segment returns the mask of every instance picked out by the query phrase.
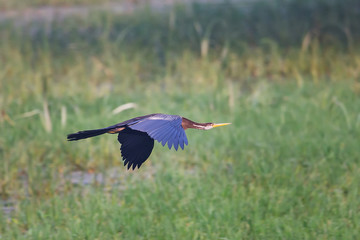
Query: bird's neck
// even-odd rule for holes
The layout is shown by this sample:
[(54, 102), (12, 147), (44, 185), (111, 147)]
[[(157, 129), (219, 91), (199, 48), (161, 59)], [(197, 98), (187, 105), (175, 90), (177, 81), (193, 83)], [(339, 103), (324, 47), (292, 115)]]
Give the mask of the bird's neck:
[(195, 122), (183, 117), (182, 120), (182, 126), (184, 130), (188, 129), (189, 128), (205, 130), (207, 130), (207, 125), (208, 127), (209, 123), (199, 123)]

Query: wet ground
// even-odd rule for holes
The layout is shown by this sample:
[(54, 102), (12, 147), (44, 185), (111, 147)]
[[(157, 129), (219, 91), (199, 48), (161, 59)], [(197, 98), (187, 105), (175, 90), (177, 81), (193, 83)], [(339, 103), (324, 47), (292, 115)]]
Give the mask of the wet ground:
[[(101, 172), (81, 171), (73, 171), (67, 174), (57, 176), (58, 182), (56, 189), (56, 194), (65, 194), (70, 184), (71, 188), (85, 195), (90, 189), (95, 187), (103, 190), (104, 194), (113, 192), (115, 191), (120, 193), (133, 181), (142, 181), (146, 179), (152, 178), (156, 171), (156, 169), (150, 165), (148, 165), (146, 171), (130, 170), (126, 170), (125, 167), (115, 167)], [(12, 198), (1, 199), (0, 197), (0, 209), (3, 215), (9, 219), (11, 219), (12, 214), (15, 210), (16, 212), (17, 200)], [(21, 198), (31, 198), (27, 175), (26, 173), (19, 176), (22, 180), (24, 188), (24, 196)], [(130, 179), (130, 175), (137, 174), (136, 179)]]

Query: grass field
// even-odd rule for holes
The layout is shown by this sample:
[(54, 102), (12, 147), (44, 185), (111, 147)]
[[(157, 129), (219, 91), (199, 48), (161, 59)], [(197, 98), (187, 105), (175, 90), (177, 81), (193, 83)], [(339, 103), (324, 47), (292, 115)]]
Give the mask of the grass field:
[[(23, 28), (10, 22), (0, 23), (0, 66), (0, 239), (358, 239), (360, 230), (359, 164), (360, 104), (360, 46), (355, 40), (359, 33), (354, 22), (346, 22), (352, 38), (343, 38), (342, 34), (323, 31), (317, 36), (306, 23), (296, 28), (280, 25), (276, 15), (268, 15), (254, 23), (257, 14), (276, 10), (256, 7), (248, 15), (229, 7), (215, 9), (197, 4), (191, 11), (180, 8), (161, 15), (146, 11), (130, 16), (116, 16), (97, 12), (84, 19), (71, 17), (64, 22), (36, 23)], [(189, 144), (184, 151), (170, 151), (158, 144), (147, 162), (139, 170), (127, 171), (123, 166), (116, 136), (108, 135), (78, 142), (66, 142), (66, 134), (80, 130), (104, 127), (130, 118), (156, 112), (181, 115), (200, 122), (233, 122), (231, 126), (205, 131), (187, 130)], [(113, 115), (114, 108), (127, 103), (134, 103), (138, 106)], [(270, 26), (273, 19), (273, 31), (259, 31)], [(240, 21), (247, 28), (237, 28)], [(297, 22), (292, 14), (289, 21)]]

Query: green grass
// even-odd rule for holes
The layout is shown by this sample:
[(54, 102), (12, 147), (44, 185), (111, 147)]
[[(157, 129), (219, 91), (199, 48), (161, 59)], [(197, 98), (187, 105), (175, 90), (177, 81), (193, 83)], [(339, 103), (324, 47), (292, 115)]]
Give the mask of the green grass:
[[(195, 23), (205, 24), (214, 14), (226, 20), (226, 9), (204, 11), (199, 5), (193, 14), (176, 21), (175, 30), (163, 20), (171, 16), (155, 16), (149, 12), (123, 17), (95, 13), (83, 23), (71, 18), (65, 24), (53, 23), (49, 34), (41, 25), (33, 25), (39, 32), (33, 35), (7, 23), (1, 26), (2, 40), (0, 44), (0, 110), (0, 239), (359, 239), (359, 187), (360, 177), (359, 154), (360, 112), (360, 63), (359, 46), (354, 42), (351, 50), (338, 46), (344, 43), (336, 41), (329, 45), (320, 38), (311, 40), (306, 47), (301, 48), (302, 39), (292, 42), (292, 30), (285, 28), (281, 39), (262, 33), (256, 38), (255, 45), (249, 41), (250, 35), (230, 27), (222, 34), (200, 37), (194, 28)], [(103, 127), (137, 116), (156, 112), (178, 114), (200, 122), (233, 122), (231, 126), (205, 131), (187, 130), (189, 144), (184, 151), (170, 151), (157, 143), (150, 158), (138, 171), (128, 171), (123, 168), (118, 144), (114, 135), (108, 135), (78, 142), (66, 142), (66, 134), (79, 130)], [(75, 184), (73, 174), (80, 171), (86, 175), (104, 174), (107, 179), (89, 184)], [(112, 114), (112, 109), (129, 102), (138, 104), (137, 108), (127, 110), (117, 115)], [(233, 20), (245, 21), (242, 14), (232, 16)], [(208, 52), (201, 47), (209, 39)], [(238, 44), (240, 34), (244, 34), (242, 43)], [(266, 19), (259, 22), (265, 26), (269, 23)], [(6, 208), (15, 210), (5, 214)], [(282, 41), (289, 42), (283, 47)]]
[[(4, 149), (7, 145), (2, 163), (2, 185), (12, 198), (18, 198), (15, 211), (9, 220), (2, 218), (1, 233), (4, 239), (94, 238), (103, 239), (121, 238), (128, 239), (190, 239), (244, 238), (325, 239), (330, 238), (357, 239), (360, 218), (357, 213), (360, 202), (358, 198), (360, 169), (358, 164), (359, 108), (359, 98), (348, 85), (306, 84), (301, 89), (291, 84), (271, 85), (262, 82), (250, 93), (236, 94), (234, 109), (229, 109), (227, 88), (221, 88), (210, 94), (204, 92), (188, 97), (178, 93), (166, 93), (154, 89), (150, 95), (135, 94), (144, 100), (136, 101), (142, 108), (135, 110), (129, 110), (120, 116), (111, 116), (110, 109), (120, 102), (114, 94), (84, 104), (84, 100), (74, 100), (72, 104), (81, 106), (81, 115), (77, 116), (69, 111), (69, 124), (63, 129), (56, 126), (60, 123), (54, 120), (54, 131), (50, 134), (45, 132), (37, 117), (16, 121), (14, 128), (3, 122), (2, 141)], [(76, 143), (65, 142), (65, 134), (80, 129), (105, 126), (137, 115), (149, 113), (149, 109), (155, 112), (179, 113), (200, 121), (233, 121), (230, 127), (206, 132), (188, 131), (189, 145), (183, 152), (168, 151), (157, 144), (149, 160), (141, 169), (129, 173), (123, 167), (119, 171), (120, 184), (114, 185), (74, 186), (64, 177), (80, 165), (85, 169), (94, 169), (97, 173), (121, 164), (116, 136), (104, 136), (100, 138)], [(24, 170), (28, 176), (30, 197), (26, 197), (20, 174)], [(53, 108), (61, 103), (53, 100)], [(173, 104), (161, 103), (165, 99)], [(157, 99), (153, 98), (157, 95), (164, 95)], [(260, 90), (260, 96), (254, 93)], [(242, 88), (235, 88), (236, 93)]]

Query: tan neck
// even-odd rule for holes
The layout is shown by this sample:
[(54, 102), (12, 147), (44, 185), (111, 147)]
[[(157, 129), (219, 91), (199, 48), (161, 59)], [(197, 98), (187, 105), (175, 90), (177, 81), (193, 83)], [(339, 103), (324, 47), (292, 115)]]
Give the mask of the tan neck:
[(188, 129), (189, 128), (205, 130), (208, 125), (212, 123), (199, 123), (195, 122), (183, 117), (182, 120), (182, 126), (184, 130)]

